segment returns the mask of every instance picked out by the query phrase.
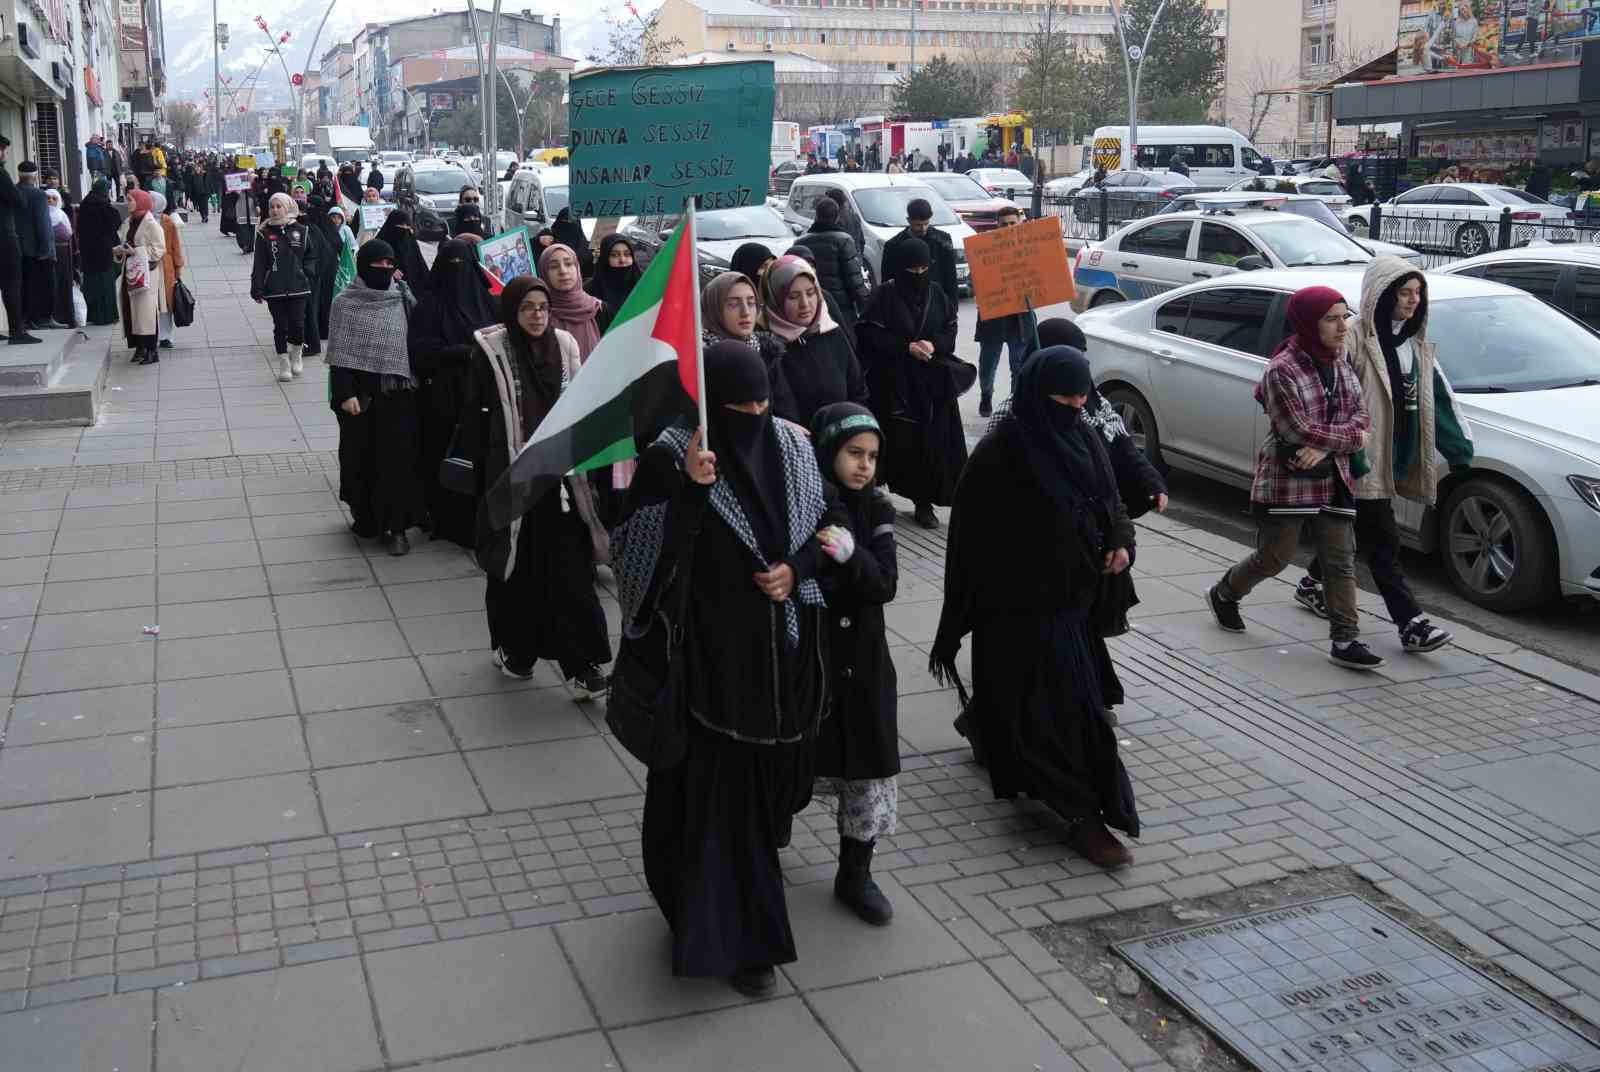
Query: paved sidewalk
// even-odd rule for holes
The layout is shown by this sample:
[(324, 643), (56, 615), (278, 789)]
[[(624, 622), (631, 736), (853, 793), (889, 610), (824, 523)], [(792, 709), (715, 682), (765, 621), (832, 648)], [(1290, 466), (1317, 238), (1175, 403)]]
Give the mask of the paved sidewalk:
[(398, 560), (347, 532), (331, 450), (337, 437), (319, 361), (288, 386), (272, 379), (269, 321), (246, 297), (248, 260), (210, 227), (184, 231), (200, 317), (156, 367), (131, 367), (117, 348), (106, 415), (95, 428), (0, 433), (0, 697), (9, 697), (0, 754), (0, 1071), (443, 1068), (455, 1072), (542, 1069), (1043, 1069), (1168, 1072), (1157, 1055), (1046, 952), (1029, 928), (1240, 887), (1342, 863), (1594, 1024), (1600, 1009), (1600, 680), (1462, 629), (1458, 646), (1428, 657), (1404, 656), (1376, 598), (1361, 600), (1385, 672), (1360, 677), (1326, 663), (1323, 624), (1293, 605), (1289, 584), (1265, 585), (1247, 606), (1248, 634), (1221, 633), (1200, 596), (1241, 547), (1157, 517), (1140, 528), (1136, 630), (1113, 644), (1130, 701), (1120, 712), (1124, 748), (1147, 826), (1133, 869), (1107, 876), (1066, 851), (1058, 822), (1036, 805), (996, 802), (951, 723), (955, 702), (925, 671), (940, 601), (943, 537), (903, 527), (901, 597), (887, 612), (901, 680), (902, 826), (876, 862), (898, 914), (889, 929), (866, 928), (830, 900), (836, 836), (821, 809), (807, 811), (784, 858), (801, 960), (781, 971), (779, 997), (748, 1003), (720, 983), (671, 979), (665, 929), (643, 886), (638, 852), (643, 773), (603, 731), (603, 709), (575, 703), (546, 668), (529, 684), (504, 679), (487, 660), (480, 575), (460, 550), (426, 544)]

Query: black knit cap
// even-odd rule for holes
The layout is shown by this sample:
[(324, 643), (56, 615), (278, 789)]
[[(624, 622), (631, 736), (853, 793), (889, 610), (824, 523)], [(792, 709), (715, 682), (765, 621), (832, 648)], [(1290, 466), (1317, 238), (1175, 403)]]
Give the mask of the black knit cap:
[(770, 396), (770, 383), (766, 367), (758, 352), (744, 342), (725, 340), (706, 349), (704, 354), (707, 403), (712, 406), (767, 400)]

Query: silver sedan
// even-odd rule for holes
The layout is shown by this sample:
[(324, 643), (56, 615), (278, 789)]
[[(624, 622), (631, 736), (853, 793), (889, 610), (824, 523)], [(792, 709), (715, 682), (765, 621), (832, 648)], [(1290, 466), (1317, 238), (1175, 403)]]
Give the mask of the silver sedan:
[[(1397, 499), (1396, 512), (1406, 543), (1440, 553), (1453, 584), (1470, 600), (1495, 611), (1520, 610), (1560, 596), (1600, 599), (1600, 359), (1600, 334), (1526, 293), (1479, 279), (1429, 273), (1429, 332), (1474, 436), (1476, 457), (1469, 471), (1451, 474), (1441, 483), (1437, 506)], [(1363, 274), (1358, 267), (1238, 273), (1179, 288), (1145, 301), (1104, 306), (1081, 313), (1077, 321), (1089, 338), (1095, 378), (1154, 462), (1248, 487), (1267, 420), (1252, 395), (1274, 348), (1287, 333), (1283, 320), (1289, 295), (1308, 284), (1334, 287), (1357, 309)]]

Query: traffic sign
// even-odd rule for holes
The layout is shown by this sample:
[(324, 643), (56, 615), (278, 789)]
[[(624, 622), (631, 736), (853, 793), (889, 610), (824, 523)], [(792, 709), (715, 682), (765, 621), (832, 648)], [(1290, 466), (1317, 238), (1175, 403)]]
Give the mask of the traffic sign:
[(302, 86), (304, 79), (302, 74), (297, 72), (291, 76), (291, 84), (297, 87)]

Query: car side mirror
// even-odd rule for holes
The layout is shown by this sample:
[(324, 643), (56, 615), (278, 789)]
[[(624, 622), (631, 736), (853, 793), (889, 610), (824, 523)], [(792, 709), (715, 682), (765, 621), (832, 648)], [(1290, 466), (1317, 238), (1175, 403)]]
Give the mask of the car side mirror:
[(1262, 270), (1269, 267), (1268, 262), (1261, 256), (1252, 254), (1240, 258), (1234, 265), (1238, 271), (1249, 271)]

